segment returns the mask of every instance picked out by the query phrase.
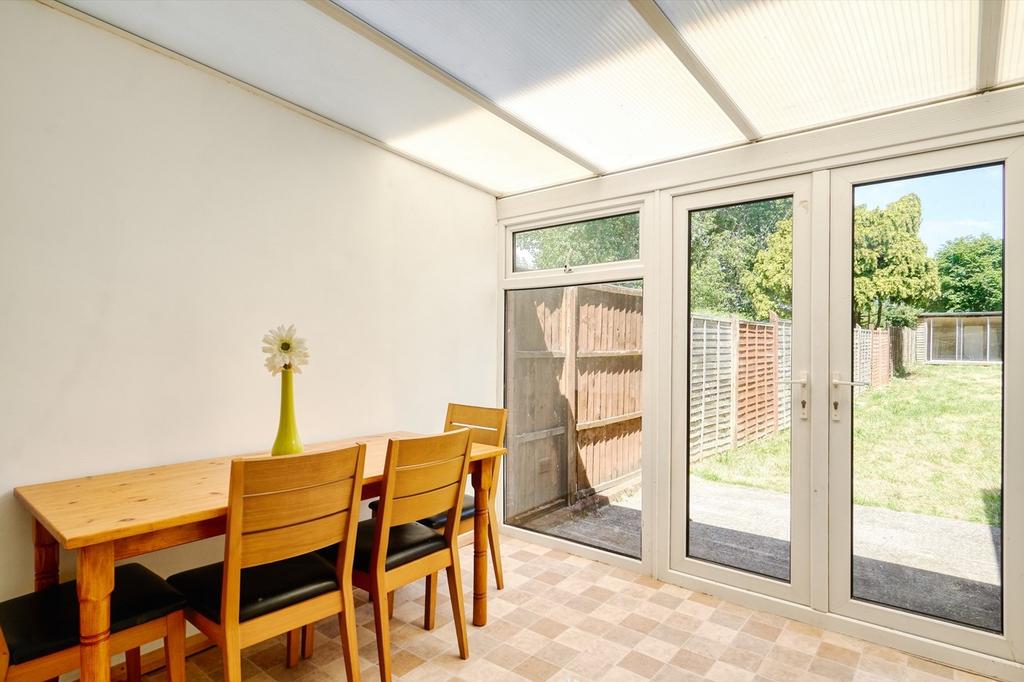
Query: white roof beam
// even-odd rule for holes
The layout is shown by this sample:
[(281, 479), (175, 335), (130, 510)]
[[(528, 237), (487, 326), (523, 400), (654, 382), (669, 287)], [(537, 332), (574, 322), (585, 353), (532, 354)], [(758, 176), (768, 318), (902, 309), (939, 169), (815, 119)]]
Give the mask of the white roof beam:
[(309, 5), (408, 63), (439, 82), (553, 150), (586, 169), (596, 176), (603, 175), (605, 171), (586, 159), (560, 144), (506, 111), (497, 104), (455, 77), (344, 9), (329, 0), (305, 0)]
[(981, 92), (989, 90), (996, 86), (1004, 12), (1004, 0), (981, 0), (979, 12), (978, 46), (976, 84), (976, 91)]
[(752, 142), (760, 139), (761, 135), (753, 124), (686, 42), (674, 25), (654, 0), (629, 0), (632, 6), (722, 110), (747, 139)]

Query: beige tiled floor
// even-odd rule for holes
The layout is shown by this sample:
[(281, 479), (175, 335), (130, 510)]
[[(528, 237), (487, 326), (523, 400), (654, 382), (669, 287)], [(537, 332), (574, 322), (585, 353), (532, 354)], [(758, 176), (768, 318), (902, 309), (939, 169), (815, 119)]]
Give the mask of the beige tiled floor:
[[(503, 544), (506, 587), (501, 591), (490, 589), (489, 624), (483, 628), (469, 626), (470, 660), (459, 660), (451, 613), (443, 579), (435, 631), (422, 630), (423, 583), (402, 589), (398, 594), (392, 628), (392, 656), (396, 680), (625, 680), (712, 680), (720, 682), (813, 680), (902, 681), (976, 680), (982, 678), (866, 642), (725, 602), (621, 569), (505, 537)], [(243, 670), (247, 680), (344, 680), (336, 619), (318, 623), (315, 655), (292, 670), (284, 667), (284, 641), (275, 640), (244, 650)], [(357, 589), (357, 618), (363, 680), (379, 680), (371, 606)], [(200, 682), (222, 680), (219, 651), (213, 648), (188, 659), (188, 678)], [(471, 594), (471, 546), (463, 549), (464, 587)], [(154, 682), (165, 682), (163, 671), (148, 676)]]

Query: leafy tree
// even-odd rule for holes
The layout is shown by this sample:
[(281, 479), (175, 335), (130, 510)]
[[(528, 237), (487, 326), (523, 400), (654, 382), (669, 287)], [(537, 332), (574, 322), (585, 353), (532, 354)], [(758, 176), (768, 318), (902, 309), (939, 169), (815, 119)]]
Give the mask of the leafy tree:
[(911, 328), (916, 327), (920, 316), (921, 308), (906, 304), (886, 305), (883, 316), (883, 325), (889, 327), (904, 327)]
[(948, 242), (937, 252), (936, 258), (942, 293), (932, 307), (939, 311), (1001, 311), (1003, 306), (1003, 240), (987, 235), (961, 237)]
[[(696, 211), (690, 215), (690, 297), (692, 311), (709, 313), (730, 314), (766, 319), (769, 312), (777, 312), (783, 316), (788, 315), (788, 306), (780, 304), (771, 310), (762, 302), (757, 304), (750, 287), (745, 281), (759, 256), (774, 238), (776, 243), (791, 242), (792, 198), (781, 198)], [(774, 237), (788, 220), (790, 237)]]
[(882, 326), (885, 306), (900, 304), (924, 306), (938, 298), (940, 287), (937, 267), (934, 260), (928, 257), (926, 247), (919, 235), (921, 220), (921, 202), (916, 194), (908, 194), (883, 208), (868, 209), (864, 204), (854, 209), (853, 286), (856, 323), (861, 324), (870, 323), (873, 317), (875, 326)]
[(637, 212), (576, 223), (516, 233), (515, 238), (515, 265), (517, 270), (550, 269), (592, 263), (601, 263), (639, 258), (639, 217)]
[(743, 275), (742, 280), (751, 300), (755, 316), (759, 319), (766, 319), (774, 313), (784, 318), (792, 317), (792, 247), (793, 225), (792, 217), (778, 222), (778, 230), (769, 236), (765, 249), (757, 253), (752, 269)]

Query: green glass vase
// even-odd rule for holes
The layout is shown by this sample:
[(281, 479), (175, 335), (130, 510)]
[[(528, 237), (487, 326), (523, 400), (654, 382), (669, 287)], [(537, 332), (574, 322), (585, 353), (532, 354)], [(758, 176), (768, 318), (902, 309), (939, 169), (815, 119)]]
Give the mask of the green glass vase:
[(272, 456), (296, 454), (303, 452), (303, 446), (297, 430), (294, 411), (293, 373), (292, 368), (286, 368), (281, 371), (281, 398), (279, 428), (271, 452)]

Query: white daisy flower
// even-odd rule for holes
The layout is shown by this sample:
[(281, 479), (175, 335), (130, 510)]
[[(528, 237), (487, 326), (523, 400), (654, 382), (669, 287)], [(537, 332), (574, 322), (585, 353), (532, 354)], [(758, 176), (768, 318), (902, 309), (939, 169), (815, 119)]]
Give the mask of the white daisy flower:
[(266, 367), (274, 376), (284, 369), (291, 369), (296, 373), (301, 373), (300, 366), (308, 364), (309, 354), (305, 339), (295, 337), (296, 331), (294, 325), (284, 326), (283, 325), (269, 331), (263, 338), (263, 351), (268, 356), (265, 361)]

